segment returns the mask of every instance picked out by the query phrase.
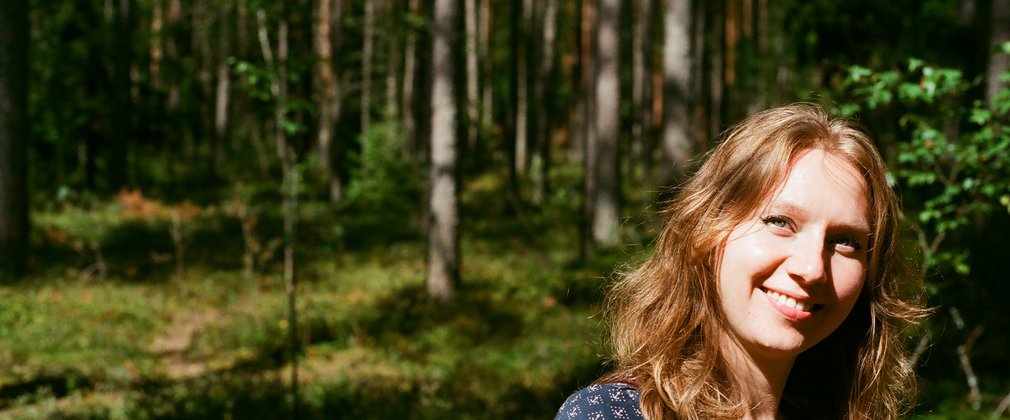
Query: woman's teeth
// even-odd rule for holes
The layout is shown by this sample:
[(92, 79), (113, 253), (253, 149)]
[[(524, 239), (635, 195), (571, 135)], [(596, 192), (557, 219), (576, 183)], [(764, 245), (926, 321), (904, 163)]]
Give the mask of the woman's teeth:
[(766, 289), (766, 293), (774, 300), (781, 305), (805, 312), (810, 312), (813, 308), (813, 304), (803, 302), (799, 302), (792, 298), (771, 290)]

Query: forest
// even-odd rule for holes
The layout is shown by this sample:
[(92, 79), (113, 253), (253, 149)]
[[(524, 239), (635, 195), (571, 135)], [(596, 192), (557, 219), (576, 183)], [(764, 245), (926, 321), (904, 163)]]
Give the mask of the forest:
[(904, 259), (923, 280), (932, 315), (905, 335), (919, 378), (916, 418), (1010, 418), (1009, 281), (1002, 264), (1010, 254), (1010, 0), (290, 0), (6, 0), (0, 3), (0, 418), (551, 418), (567, 395), (609, 371), (603, 313), (608, 287), (652, 250), (666, 199), (731, 125), (754, 112), (792, 102), (814, 102), (866, 126), (888, 164), (891, 184), (901, 197)]

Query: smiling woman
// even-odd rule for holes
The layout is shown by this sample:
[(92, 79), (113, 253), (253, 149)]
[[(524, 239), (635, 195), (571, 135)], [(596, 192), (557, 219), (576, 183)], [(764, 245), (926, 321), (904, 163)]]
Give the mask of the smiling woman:
[(665, 210), (665, 224), (653, 255), (614, 286), (608, 305), (615, 371), (569, 397), (557, 414), (562, 419), (609, 418), (897, 418), (904, 412), (915, 387), (901, 332), (924, 314), (919, 298), (921, 286), (905, 271), (897, 249), (898, 201), (886, 181), (886, 169), (870, 138), (849, 121), (833, 120), (818, 106), (799, 104), (769, 110), (753, 116), (734, 127), (698, 171), (681, 188)]

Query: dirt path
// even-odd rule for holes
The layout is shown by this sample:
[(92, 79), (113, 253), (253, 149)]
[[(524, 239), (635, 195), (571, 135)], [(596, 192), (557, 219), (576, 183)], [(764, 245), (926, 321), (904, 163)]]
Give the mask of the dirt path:
[(176, 314), (169, 326), (163, 333), (156, 337), (148, 348), (150, 352), (161, 357), (167, 374), (172, 379), (183, 379), (198, 376), (204, 373), (207, 369), (206, 363), (201, 360), (191, 360), (187, 351), (190, 347), (194, 337), (212, 322), (220, 317), (220, 311), (216, 309), (210, 309)]

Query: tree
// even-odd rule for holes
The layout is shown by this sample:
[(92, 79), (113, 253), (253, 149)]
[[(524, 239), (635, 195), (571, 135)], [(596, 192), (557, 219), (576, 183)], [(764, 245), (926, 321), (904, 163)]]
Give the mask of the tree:
[(1010, 0), (993, 0), (992, 7), (992, 32), (990, 36), (990, 56), (986, 80), (987, 84), (986, 97), (988, 103), (992, 104), (999, 91), (1007, 86), (1007, 82), (1000, 79), (1000, 75), (1004, 72), (1010, 70), (1010, 55), (1006, 54), (993, 54), (993, 51), (998, 50), (1003, 43), (1010, 42)]
[(333, 69), (333, 40), (339, 37), (340, 27), (332, 24), (339, 24), (343, 8), (343, 0), (317, 0), (317, 9), (314, 39), (315, 52), (317, 56), (316, 74), (319, 109), (319, 116), (316, 142), (320, 159), (320, 165), (323, 177), (328, 187), (330, 202), (339, 202), (342, 197), (342, 186), (334, 154), (333, 142), (336, 125), (340, 112), (341, 84)]
[(28, 131), (27, 105), (29, 17), (27, 0), (0, 1), (0, 276), (17, 276), (22, 273), (26, 262), (29, 230), (28, 209), (26, 150)]
[(640, 160), (643, 166), (642, 180), (648, 182), (650, 178), (652, 162), (652, 134), (651, 129), (653, 124), (652, 105), (653, 94), (652, 89), (653, 46), (652, 27), (654, 7), (654, 0), (637, 0), (635, 4), (635, 20), (632, 42), (632, 103), (635, 117), (632, 124), (632, 130), (631, 151), (628, 156), (628, 166), (627, 171), (629, 178), (634, 172), (634, 164)]
[(664, 10), (663, 82), (663, 133), (661, 145), (664, 159), (662, 183), (668, 186), (685, 173), (687, 163), (691, 158), (691, 146), (688, 134), (688, 99), (691, 66), (690, 53), (690, 25), (691, 9), (689, 0), (666, 0)]
[(132, 0), (117, 0), (116, 6), (113, 63), (115, 81), (113, 85), (113, 105), (112, 109), (116, 121), (112, 121), (111, 144), (108, 151), (109, 155), (109, 187), (113, 189), (129, 184), (127, 166), (127, 151), (131, 134), (133, 107), (130, 93), (132, 85), (130, 70), (131, 66), (132, 22)]
[(215, 58), (216, 64), (216, 87), (214, 117), (214, 127), (210, 150), (211, 156), (209, 160), (211, 174), (216, 174), (217, 170), (225, 163), (225, 145), (228, 133), (229, 109), (231, 94), (231, 74), (228, 62), (230, 55), (230, 41), (231, 9), (230, 4), (222, 5), (219, 22), (220, 31), (218, 35), (218, 50)]
[(619, 52), (619, 40), (618, 27), (621, 6), (619, 0), (599, 0), (599, 6), (597, 35), (598, 51), (598, 71), (596, 75), (595, 118), (590, 123), (595, 125), (596, 139), (593, 175), (595, 179), (592, 204), (592, 239), (597, 245), (612, 246), (619, 244), (619, 216), (618, 142), (620, 93), (618, 68)]
[(550, 113), (551, 95), (547, 95), (545, 89), (554, 67), (554, 49), (557, 27), (557, 0), (546, 0), (538, 3), (537, 18), (538, 24), (541, 29), (541, 37), (537, 43), (539, 52), (538, 65), (533, 84), (535, 106), (536, 110), (532, 115), (535, 129), (534, 134), (534, 148), (532, 152), (533, 186), (532, 201), (538, 205), (542, 203), (549, 189), (550, 147)]
[(457, 106), (453, 88), (454, 64), (452, 51), (455, 44), (457, 0), (435, 0), (432, 46), (432, 94), (430, 186), (430, 212), (428, 273), (427, 282), (429, 295), (439, 302), (446, 303), (452, 300), (455, 286), (458, 281), (459, 260), (458, 225), (458, 189), (456, 177), (457, 157), (457, 138), (456, 134)]
[(364, 8), (362, 46), (362, 71), (360, 113), (361, 127), (360, 129), (362, 133), (367, 132), (370, 124), (372, 86), (372, 64), (374, 53), (375, 5), (376, 0), (364, 0)]
[(466, 100), (465, 104), (466, 114), (466, 124), (467, 148), (471, 151), (475, 151), (478, 138), (479, 125), (478, 68), (478, 50), (477, 46), (478, 28), (477, 29), (479, 15), (476, 5), (476, 0), (464, 0), (466, 80)]

